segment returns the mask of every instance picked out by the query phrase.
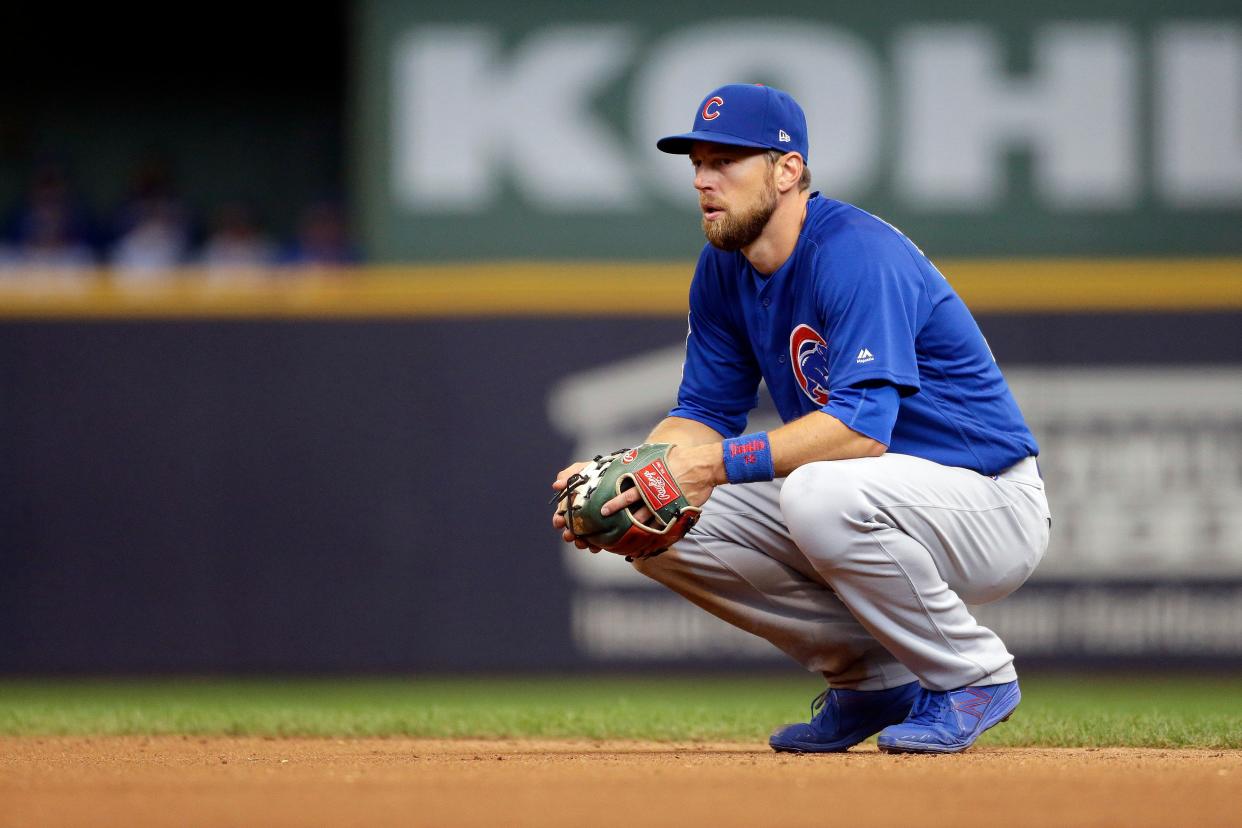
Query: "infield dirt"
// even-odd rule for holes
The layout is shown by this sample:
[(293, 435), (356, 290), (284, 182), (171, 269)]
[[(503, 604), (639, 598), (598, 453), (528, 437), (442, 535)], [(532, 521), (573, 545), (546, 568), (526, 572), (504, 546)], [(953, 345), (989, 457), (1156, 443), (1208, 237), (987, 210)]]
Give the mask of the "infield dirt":
[(0, 826), (300, 825), (349, 826), (666, 826), (693, 827), (873, 825), (928, 826), (973, 824), (1060, 826), (1221, 826), (1242, 824), (1242, 751), (978, 748), (955, 757), (888, 756), (866, 745), (845, 754), (813, 756), (775, 755), (761, 745), (728, 743), (688, 744), (560, 742), (207, 738), (203, 737), (0, 738)]

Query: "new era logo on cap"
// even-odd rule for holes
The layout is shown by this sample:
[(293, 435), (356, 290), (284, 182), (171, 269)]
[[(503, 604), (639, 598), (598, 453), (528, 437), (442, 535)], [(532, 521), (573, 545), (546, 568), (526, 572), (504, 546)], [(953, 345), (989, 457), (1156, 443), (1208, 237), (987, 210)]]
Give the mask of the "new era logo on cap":
[(656, 145), (662, 151), (675, 154), (688, 154), (695, 141), (801, 153), (805, 162), (809, 162), (806, 120), (801, 108), (787, 92), (757, 84), (730, 84), (712, 91), (700, 102), (691, 132), (668, 136), (659, 140)]

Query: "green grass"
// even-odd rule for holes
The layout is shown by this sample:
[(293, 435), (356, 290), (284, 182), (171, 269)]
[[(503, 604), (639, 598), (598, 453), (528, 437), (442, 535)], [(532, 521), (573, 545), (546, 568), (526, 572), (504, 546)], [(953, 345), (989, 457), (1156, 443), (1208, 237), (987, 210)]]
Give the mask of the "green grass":
[[(591, 678), (549, 679), (223, 680), (0, 680), (0, 735), (168, 734), (350, 737), (381, 736), (763, 741), (774, 725), (806, 718), (810, 699), (819, 689), (814, 678), (745, 680), (706, 677), (670, 679)], [(980, 743), (1019, 746), (1112, 746), (1242, 748), (1242, 679), (1034, 677), (1023, 679), (1024, 701), (1011, 721), (989, 732)]]

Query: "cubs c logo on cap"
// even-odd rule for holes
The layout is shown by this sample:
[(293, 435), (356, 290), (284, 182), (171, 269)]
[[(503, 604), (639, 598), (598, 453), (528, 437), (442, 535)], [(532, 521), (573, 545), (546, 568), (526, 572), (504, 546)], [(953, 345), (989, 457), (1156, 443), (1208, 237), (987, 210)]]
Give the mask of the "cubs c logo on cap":
[[(718, 118), (720, 114), (718, 110), (726, 102), (719, 96), (714, 96), (706, 101), (703, 107), (702, 114), (703, 119), (709, 121)], [(714, 110), (713, 105), (716, 107)]]

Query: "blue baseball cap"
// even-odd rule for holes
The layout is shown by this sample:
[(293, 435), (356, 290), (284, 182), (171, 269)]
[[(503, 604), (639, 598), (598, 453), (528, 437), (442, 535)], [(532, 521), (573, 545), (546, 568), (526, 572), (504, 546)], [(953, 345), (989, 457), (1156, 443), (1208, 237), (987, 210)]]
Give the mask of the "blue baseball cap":
[(688, 154), (694, 142), (699, 141), (800, 153), (805, 163), (809, 160), (806, 119), (802, 109), (788, 93), (758, 84), (729, 84), (710, 92), (699, 105), (691, 132), (661, 138), (657, 143), (658, 150), (673, 154)]

